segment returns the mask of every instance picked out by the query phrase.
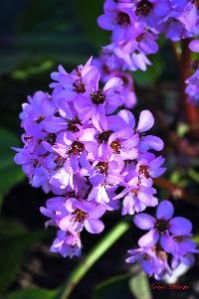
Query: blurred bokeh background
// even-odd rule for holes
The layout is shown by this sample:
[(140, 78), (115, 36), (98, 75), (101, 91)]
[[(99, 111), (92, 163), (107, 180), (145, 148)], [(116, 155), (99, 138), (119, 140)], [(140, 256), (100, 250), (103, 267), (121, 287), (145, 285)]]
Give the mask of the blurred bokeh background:
[[(49, 91), (50, 74), (60, 63), (69, 71), (79, 63), (85, 63), (89, 57), (98, 55), (101, 47), (109, 42), (109, 34), (99, 29), (96, 23), (96, 17), (102, 13), (103, 0), (41, 0), (0, 0), (0, 209), (0, 299), (58, 299), (57, 290), (61, 289), (69, 274), (79, 263), (78, 259), (72, 260), (64, 259), (50, 252), (49, 247), (54, 235), (54, 230), (44, 231), (44, 219), (39, 212), (39, 208), (49, 196), (44, 194), (41, 190), (33, 189), (28, 183), (20, 168), (13, 164), (14, 154), (10, 147), (20, 145), (20, 122), (18, 116), (21, 110), (21, 104), (26, 101), (27, 95), (31, 95), (37, 90)], [(187, 122), (187, 117), (179, 90), (180, 86), (178, 67), (170, 44), (161, 37), (160, 44), (161, 50), (158, 55), (152, 57), (153, 65), (146, 73), (138, 72), (134, 73), (135, 85), (138, 96), (138, 104), (134, 110), (136, 116), (143, 107), (152, 110), (156, 118), (155, 132), (165, 140), (165, 151), (167, 173), (162, 181), (158, 182), (160, 197), (164, 198), (168, 197), (175, 203), (178, 213), (189, 218), (193, 222), (195, 238), (199, 241), (198, 229), (199, 211), (198, 185), (199, 181), (199, 147), (197, 130), (193, 132), (192, 123)], [(187, 292), (167, 290), (160, 292), (151, 289), (151, 295), (133, 293), (134, 286), (132, 270), (124, 262), (126, 250), (136, 245), (139, 233), (133, 226), (94, 266), (86, 275), (70, 296), (75, 299), (84, 298), (101, 299), (124, 298), (148, 299), (152, 298), (179, 299), (199, 299), (199, 263), (197, 259), (193, 268), (179, 278), (181, 283), (187, 284), (190, 288)], [(84, 250), (85, 256), (102, 237), (85, 235), (83, 236)], [(119, 221), (121, 215), (114, 213), (105, 217), (106, 229), (105, 233)], [(136, 288), (144, 289), (142, 279), (136, 283)], [(149, 287), (155, 282), (150, 280)]]

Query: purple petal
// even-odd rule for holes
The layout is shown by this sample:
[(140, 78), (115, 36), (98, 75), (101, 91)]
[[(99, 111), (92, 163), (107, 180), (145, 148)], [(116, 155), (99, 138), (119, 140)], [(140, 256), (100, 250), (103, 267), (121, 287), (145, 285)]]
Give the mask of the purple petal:
[(189, 44), (189, 48), (191, 51), (199, 53), (199, 39), (197, 40), (192, 40)]
[(140, 214), (139, 214), (134, 217), (134, 222), (136, 226), (142, 229), (147, 230), (148, 230), (154, 227), (155, 221), (156, 221), (155, 218), (148, 214), (144, 213)]
[(174, 212), (174, 209), (172, 203), (167, 200), (162, 201), (159, 205), (158, 204), (156, 215), (158, 219), (162, 219), (167, 220), (171, 218)]
[(104, 228), (104, 224), (102, 223), (103, 222), (97, 219), (89, 218), (87, 219), (86, 219), (84, 223), (85, 225), (86, 230), (90, 233), (93, 234), (97, 234), (102, 232)]
[(164, 145), (163, 141), (158, 137), (157, 136), (149, 135), (145, 137), (144, 136), (143, 141), (147, 144), (148, 148), (153, 149), (157, 151), (161, 151), (163, 149)]
[(103, 216), (106, 211), (106, 209), (105, 205), (100, 205), (102, 204), (98, 205), (95, 209), (94, 207), (93, 209), (90, 213), (90, 217), (96, 219), (101, 218), (99, 217)]
[(137, 131), (141, 132), (145, 132), (149, 130), (154, 124), (154, 118), (152, 114), (149, 110), (145, 110), (141, 112), (140, 115), (137, 128)]
[(151, 230), (140, 238), (138, 241), (139, 246), (142, 247), (150, 247), (156, 244), (159, 238), (159, 233), (154, 229)]
[(178, 236), (190, 235), (192, 230), (192, 225), (190, 221), (183, 217), (174, 217), (170, 222), (170, 231), (173, 235)]
[(176, 251), (176, 244), (172, 237), (167, 233), (161, 236), (161, 240), (160, 241), (161, 245), (165, 251), (169, 253), (173, 253), (173, 255)]

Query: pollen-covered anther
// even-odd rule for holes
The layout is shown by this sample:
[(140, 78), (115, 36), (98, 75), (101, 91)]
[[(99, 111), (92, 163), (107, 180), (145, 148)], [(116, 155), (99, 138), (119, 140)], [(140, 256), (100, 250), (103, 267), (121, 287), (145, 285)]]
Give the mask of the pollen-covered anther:
[(150, 1), (146, 0), (141, 0), (137, 5), (136, 14), (139, 15), (144, 16), (148, 16), (153, 8), (153, 4)]
[(45, 141), (49, 143), (50, 145), (54, 145), (56, 141), (56, 135), (54, 133), (50, 133), (50, 135), (49, 133), (45, 139)]
[(92, 93), (91, 95), (91, 99), (93, 103), (97, 105), (102, 104), (105, 102), (105, 96), (103, 92), (104, 91), (99, 90), (97, 91)]
[(69, 121), (68, 120), (68, 125), (67, 130), (71, 132), (78, 132), (79, 130), (78, 125), (81, 125), (81, 123), (79, 119), (77, 118), (74, 119)]
[(112, 147), (113, 152), (117, 153), (118, 155), (120, 153), (121, 145), (119, 141), (117, 140), (113, 141), (110, 145), (111, 149)]
[(77, 155), (81, 154), (84, 150), (85, 149), (84, 144), (78, 141), (74, 141), (71, 146), (68, 152), (69, 155)]
[(102, 174), (107, 174), (108, 173), (109, 165), (108, 167), (108, 162), (100, 162), (96, 165), (96, 169)]
[(159, 221), (158, 219), (155, 226), (156, 228), (159, 232), (159, 233), (163, 233), (167, 230), (169, 229), (169, 222), (166, 220), (160, 219)]
[(83, 80), (80, 79), (76, 80), (73, 84), (73, 90), (78, 93), (85, 93), (86, 91), (85, 84), (81, 81)]
[(54, 159), (54, 163), (55, 163), (57, 168), (59, 168), (63, 166), (66, 160), (67, 159), (63, 157), (59, 155), (60, 156), (58, 156)]
[(75, 217), (75, 219), (74, 220), (81, 223), (84, 221), (87, 216), (87, 213), (79, 209), (78, 209), (73, 213)]
[(150, 178), (149, 169), (147, 165), (140, 165), (139, 170), (139, 174), (144, 176), (146, 178)]

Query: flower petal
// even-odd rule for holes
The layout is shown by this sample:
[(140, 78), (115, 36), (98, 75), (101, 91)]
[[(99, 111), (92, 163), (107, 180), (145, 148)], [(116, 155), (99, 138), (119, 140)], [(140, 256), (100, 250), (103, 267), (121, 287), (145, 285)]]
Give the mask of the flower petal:
[(86, 219), (84, 223), (85, 225), (86, 230), (90, 233), (93, 234), (97, 234), (102, 232), (104, 228), (104, 226), (103, 222), (97, 219), (89, 218), (90, 219)]
[(173, 235), (178, 236), (190, 235), (192, 230), (192, 226), (191, 222), (187, 219), (183, 217), (174, 217), (170, 222), (170, 231)]
[(149, 110), (145, 110), (141, 112), (140, 115), (138, 123), (137, 130), (139, 132), (145, 132), (149, 130), (154, 124), (154, 118), (152, 114)]
[(140, 238), (138, 241), (139, 246), (142, 247), (150, 247), (156, 244), (159, 238), (159, 233), (154, 229), (151, 230)]
[(147, 230), (153, 228), (156, 220), (155, 219), (155, 218), (150, 215), (145, 213), (143, 213), (136, 215), (134, 218), (134, 222), (136, 226), (142, 229)]
[(174, 212), (174, 209), (172, 203), (167, 200), (162, 201), (159, 205), (158, 204), (156, 215), (158, 219), (162, 219), (167, 220), (171, 218)]

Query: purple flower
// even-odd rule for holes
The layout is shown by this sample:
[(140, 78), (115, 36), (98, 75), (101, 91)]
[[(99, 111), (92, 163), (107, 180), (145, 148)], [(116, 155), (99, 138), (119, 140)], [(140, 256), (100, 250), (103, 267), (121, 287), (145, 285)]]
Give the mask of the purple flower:
[(168, 240), (170, 235), (175, 237), (184, 236), (190, 236), (192, 227), (191, 222), (185, 218), (181, 217), (176, 217), (172, 218), (174, 210), (173, 205), (169, 201), (165, 200), (159, 204), (156, 214), (156, 219), (148, 214), (144, 213), (139, 214), (134, 217), (134, 222), (139, 228), (149, 230), (149, 232), (140, 238), (138, 243), (142, 247), (150, 247), (156, 244), (159, 240), (162, 247), (166, 250), (165, 245)]
[(41, 211), (45, 216), (50, 217), (50, 221), (47, 222), (47, 225), (55, 225), (59, 227), (63, 231), (70, 231), (81, 232), (84, 227), (89, 233), (96, 234), (101, 233), (104, 228), (104, 224), (102, 222), (99, 218), (105, 213), (106, 209), (104, 205), (98, 204), (94, 202), (88, 202), (72, 197), (67, 199), (63, 197), (56, 197), (47, 201), (47, 208), (41, 208)]
[(157, 199), (154, 195), (157, 191), (150, 186), (152, 185), (145, 185), (141, 184), (139, 177), (134, 174), (134, 176), (129, 174), (126, 177), (126, 183), (124, 183), (124, 187), (123, 191), (116, 196), (115, 195), (115, 199), (123, 199), (122, 204), (123, 208), (122, 209), (122, 215), (130, 214), (131, 215), (135, 214), (136, 212), (140, 212), (144, 210), (147, 207), (153, 207), (157, 205), (158, 204), (158, 200)]
[(51, 249), (52, 252), (61, 254), (64, 257), (69, 257), (71, 258), (75, 256), (79, 257), (81, 254), (81, 247), (82, 247), (80, 238), (78, 234), (73, 232), (73, 233), (68, 231), (66, 232), (60, 230), (57, 232), (57, 236), (53, 242)]
[(134, 217), (134, 222), (136, 226), (144, 230), (149, 230), (149, 232), (140, 238), (138, 242), (140, 248), (128, 251), (130, 255), (126, 262), (133, 263), (138, 261), (141, 265), (143, 269), (148, 275), (153, 276), (157, 279), (161, 279), (167, 276), (171, 276), (173, 271), (182, 264), (190, 266), (194, 260), (193, 253), (197, 253), (199, 252), (196, 248), (196, 244), (191, 240), (192, 234), (191, 235), (192, 226), (190, 221), (183, 217), (176, 217), (172, 218), (174, 211), (173, 205), (169, 201), (165, 200), (158, 205), (156, 213), (156, 218), (148, 214), (144, 213), (139, 214)]
[(128, 254), (130, 255), (126, 260), (127, 263), (133, 264), (136, 262), (140, 263), (141, 266), (144, 272), (148, 274), (149, 276), (153, 276), (158, 280), (162, 278), (165, 274), (169, 274), (170, 275), (172, 274), (172, 270), (169, 265), (168, 262), (168, 258), (166, 254), (162, 250), (158, 249), (145, 248), (141, 247), (141, 248), (130, 250), (128, 250)]
[(114, 42), (120, 42), (126, 39), (127, 38), (128, 39), (132, 37), (132, 25), (134, 21), (134, 15), (133, 11), (129, 5), (129, 3), (121, 3), (117, 4), (115, 1), (111, 0), (107, 0), (105, 3), (104, 8), (105, 14), (99, 17), (98, 20), (98, 24), (102, 29), (113, 31), (113, 35), (112, 37)]
[(198, 104), (199, 100), (199, 69), (197, 69), (192, 76), (187, 79), (186, 82), (187, 86), (185, 90), (185, 91), (189, 97), (189, 101), (195, 104)]

